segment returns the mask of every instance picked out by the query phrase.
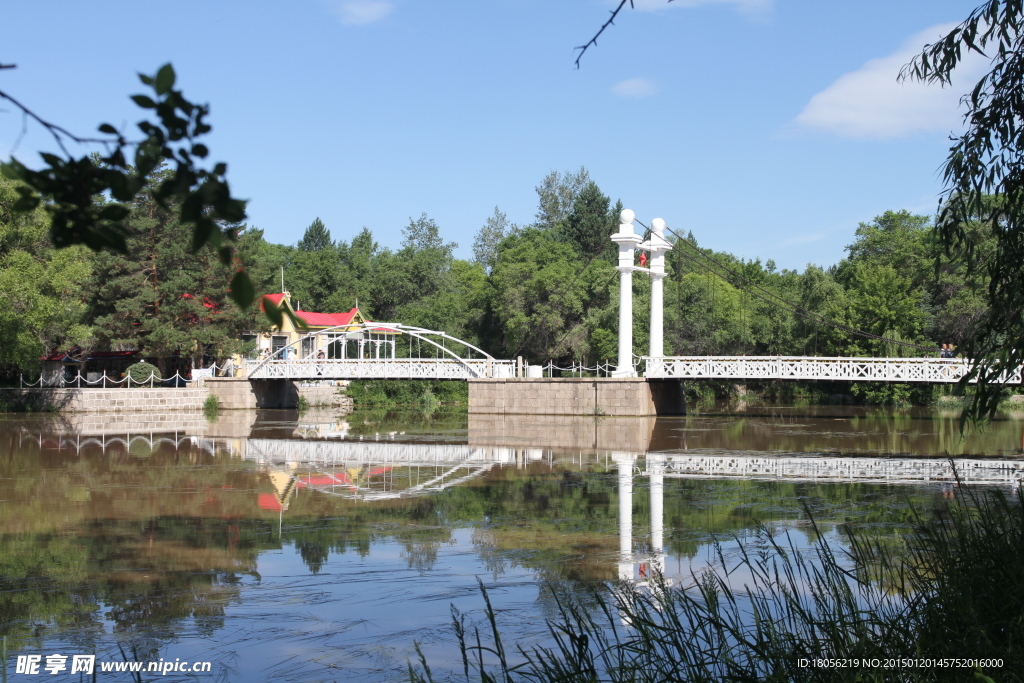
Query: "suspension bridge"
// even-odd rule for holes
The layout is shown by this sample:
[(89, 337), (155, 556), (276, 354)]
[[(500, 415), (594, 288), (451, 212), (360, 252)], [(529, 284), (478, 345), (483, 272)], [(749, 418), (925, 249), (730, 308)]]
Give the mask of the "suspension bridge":
[[(653, 220), (646, 238), (633, 232), (634, 212), (623, 210), (618, 231), (610, 237), (618, 247), (619, 299), (618, 364), (605, 370), (612, 378), (646, 378), (660, 380), (782, 380), (917, 383), (957, 383), (974, 370), (974, 364), (966, 359), (914, 357), (896, 358), (845, 357), (665, 356), (664, 351), (664, 288), (666, 253), (674, 248), (665, 238), (666, 224), (660, 217)], [(396, 323), (367, 322), (312, 332), (264, 359), (246, 361), (243, 374), (251, 380), (291, 379), (302, 380), (416, 379), (450, 380), (548, 378), (563, 370), (551, 364), (532, 366), (520, 360), (497, 359), (470, 343), (442, 332)], [(632, 277), (635, 272), (651, 277), (650, 346), (648, 356), (633, 356), (633, 296)], [(733, 273), (741, 281), (738, 285), (786, 309), (822, 324), (837, 326), (853, 334), (923, 349), (918, 345), (857, 331), (796, 306)], [(1002, 373), (1002, 383), (1021, 384), (1021, 368)], [(649, 253), (645, 266), (634, 265), (635, 252)], [(707, 264), (702, 264), (720, 277), (728, 277)]]

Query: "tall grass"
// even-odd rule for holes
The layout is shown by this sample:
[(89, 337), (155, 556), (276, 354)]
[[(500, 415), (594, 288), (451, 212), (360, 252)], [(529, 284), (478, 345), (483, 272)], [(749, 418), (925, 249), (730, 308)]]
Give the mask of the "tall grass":
[[(646, 590), (626, 583), (592, 596), (598, 608), (587, 608), (577, 599), (552, 587), (559, 608), (558, 617), (548, 623), (549, 639), (545, 645), (515, 648), (514, 657), (501, 639), (494, 612), (484, 590), (489, 635), (467, 627), (464, 616), (454, 612), (455, 631), (463, 652), (462, 668), (442, 680), (567, 682), (770, 681), (1017, 681), (1024, 677), (1024, 500), (1019, 492), (1011, 499), (997, 492), (966, 492), (937, 520), (922, 521), (917, 531), (907, 536), (901, 548), (849, 532), (850, 550), (837, 555), (823, 535), (810, 547), (798, 548), (787, 535), (776, 536), (763, 528), (754, 541), (741, 544), (739, 559), (729, 566), (720, 550), (720, 568), (693, 575), (690, 587), (669, 587), (658, 578)], [(419, 666), (410, 666), (410, 680), (419, 683), (435, 680), (421, 653)], [(965, 666), (938, 666), (934, 659), (1002, 659), (1001, 665), (968, 662)], [(845, 664), (823, 666), (821, 659)]]

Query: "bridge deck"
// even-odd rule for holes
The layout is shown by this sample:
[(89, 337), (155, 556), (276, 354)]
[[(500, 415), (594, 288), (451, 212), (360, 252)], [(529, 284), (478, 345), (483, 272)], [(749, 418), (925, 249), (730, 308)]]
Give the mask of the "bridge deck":
[[(647, 366), (645, 376), (655, 378), (756, 380), (761, 379), (855, 381), (877, 382), (895, 382), (956, 383), (972, 368), (969, 360), (962, 359), (913, 358), (799, 357), (678, 356), (680, 357), (645, 358)], [(1006, 376), (1004, 383), (1021, 384), (1021, 370)]]
[(261, 361), (246, 361), (246, 376), (252, 379), (441, 379), (463, 380), (482, 377), (513, 377), (515, 361), (479, 359), (457, 360), (453, 359), (390, 358), (386, 359), (301, 359)]

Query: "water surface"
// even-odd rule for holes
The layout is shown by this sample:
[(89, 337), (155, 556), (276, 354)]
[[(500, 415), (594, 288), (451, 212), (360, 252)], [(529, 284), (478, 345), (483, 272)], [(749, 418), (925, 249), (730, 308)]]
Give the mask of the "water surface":
[(449, 626), (451, 604), (480, 619), (480, 581), (488, 588), (506, 638), (538, 641), (555, 609), (548, 584), (581, 594), (617, 579), (643, 581), (658, 569), (676, 583), (687, 584), (693, 571), (716, 561), (715, 540), (729, 553), (762, 523), (807, 545), (845, 523), (893, 540), (913, 522), (913, 508), (927, 515), (955, 492), (944, 458), (957, 457), (973, 481), (1010, 487), (1022, 476), (1021, 423), (1009, 416), (961, 440), (955, 414), (856, 408), (742, 408), (683, 418), (495, 418), (454, 413), (358, 413), (343, 417), (321, 412), (224, 413), (212, 424), (194, 415), (182, 416), (160, 432), (133, 432), (139, 416), (109, 416), (104, 419), (39, 416), (0, 422), (0, 622), (12, 654), (95, 653), (100, 658), (211, 660), (214, 680), (372, 681), (401, 679), (417, 640), (434, 668), (453, 668), (460, 661)]

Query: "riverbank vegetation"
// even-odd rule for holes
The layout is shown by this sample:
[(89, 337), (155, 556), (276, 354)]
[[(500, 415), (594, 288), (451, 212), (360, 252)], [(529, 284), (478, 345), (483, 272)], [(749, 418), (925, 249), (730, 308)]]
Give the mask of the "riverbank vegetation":
[[(609, 235), (617, 230), (619, 209), (582, 168), (577, 172), (548, 174), (537, 187), (538, 209), (531, 224), (515, 225), (497, 207), (477, 234), (471, 261), (454, 257), (455, 244), (443, 239), (441, 227), (425, 214), (408, 221), (399, 248), (381, 247), (368, 227), (341, 226), (350, 237), (337, 240), (319, 219), (312, 222), (294, 247), (269, 243), (254, 226), (234, 226), (238, 239), (234, 264), (223, 266), (212, 253), (191, 253), (188, 234), (173, 209), (160, 206), (147, 189), (131, 204), (126, 253), (90, 252), (80, 247), (58, 250), (49, 245), (44, 211), (20, 215), (10, 210), (18, 195), (13, 181), (0, 179), (0, 291), (9, 303), (0, 314), (0, 362), (9, 377), (36, 370), (41, 353), (77, 346), (84, 349), (139, 349), (148, 357), (191, 356), (198, 365), (243, 350), (242, 331), (268, 328), (269, 323), (257, 310), (240, 311), (228, 293), (233, 272), (244, 266), (260, 293), (278, 292), (283, 268), (285, 285), (304, 310), (345, 311), (357, 304), (368, 318), (441, 329), (504, 358), (522, 357), (529, 362), (592, 366), (616, 358), (618, 279)], [(937, 243), (931, 217), (891, 210), (859, 226), (842, 262), (828, 267), (809, 265), (802, 271), (778, 269), (772, 259), (748, 261), (702, 248), (693, 233), (668, 234), (675, 247), (667, 256), (665, 347), (669, 354), (746, 355), (893, 356), (936, 355), (938, 344), (965, 345), (984, 311), (985, 265), (992, 256), (992, 230), (982, 223), (967, 225), (976, 241), (972, 264), (948, 258)], [(823, 395), (846, 394), (863, 403), (928, 403), (931, 389), (894, 385), (845, 385)], [(635, 277), (635, 354), (646, 353), (650, 282)], [(372, 393), (380, 400), (398, 400), (386, 390)], [(430, 389), (441, 404), (447, 398)]]
[[(646, 586), (619, 583), (610, 595), (596, 590), (591, 598), (598, 608), (583, 606), (577, 598), (552, 587), (559, 614), (549, 621), (550, 637), (546, 645), (519, 647), (502, 642), (495, 613), (484, 590), (487, 626), (467, 626), (464, 616), (454, 611), (454, 629), (463, 654), (462, 667), (442, 680), (596, 682), (601, 681), (882, 681), (1017, 681), (1024, 661), (1024, 569), (1018, 559), (1024, 551), (1024, 496), (962, 490), (958, 499), (935, 520), (922, 520), (900, 546), (879, 543), (857, 532), (850, 533), (851, 550), (846, 557), (821, 536), (809, 547), (802, 548), (791, 539), (765, 528), (744, 543), (737, 562), (720, 555), (717, 568), (693, 575), (689, 586), (669, 587), (656, 575)], [(416, 683), (436, 680), (421, 653), (420, 667), (410, 667), (410, 679)]]
[(351, 381), (345, 393), (353, 399), (354, 405), (361, 407), (394, 407), (398, 406), (431, 408), (442, 405), (465, 405), (468, 401), (468, 386), (465, 382), (424, 380), (417, 381), (387, 380)]

